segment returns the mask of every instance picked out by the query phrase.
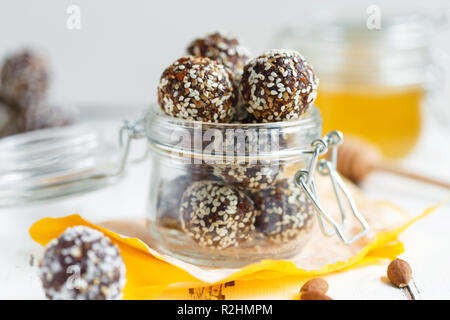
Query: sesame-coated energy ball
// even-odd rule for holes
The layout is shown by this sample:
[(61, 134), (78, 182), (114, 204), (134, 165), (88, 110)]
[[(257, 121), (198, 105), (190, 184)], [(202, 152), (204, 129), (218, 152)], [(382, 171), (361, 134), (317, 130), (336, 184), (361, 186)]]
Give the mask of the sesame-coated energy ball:
[(245, 64), (249, 58), (249, 51), (239, 43), (239, 40), (231, 36), (224, 35), (218, 32), (216, 32), (194, 40), (188, 47), (187, 51), (190, 55), (207, 57), (222, 64), (233, 72), (234, 76), (238, 79), (241, 77)]
[(254, 221), (257, 214), (252, 200), (243, 192), (233, 188), (222, 182), (212, 181), (200, 181), (192, 184), (184, 193), (181, 201), (180, 210), (180, 216), (183, 230), (185, 230), (189, 236), (202, 246), (218, 249), (222, 249), (235, 246), (251, 238), (251, 233), (254, 229)]
[(205, 57), (199, 57), (187, 56), (179, 59), (165, 69), (161, 77), (158, 89), (158, 101), (163, 111), (167, 114), (174, 117), (190, 120), (219, 123), (220, 122), (228, 122), (232, 119), (234, 111), (233, 106), (235, 99), (232, 76), (225, 68), (222, 64)]
[[(222, 163), (212, 165), (214, 175), (221, 178), (236, 187), (248, 190), (256, 190), (268, 188), (275, 183), (280, 173), (283, 169), (283, 164), (278, 161), (259, 161), (258, 156), (268, 152), (275, 152), (286, 147), (286, 141), (283, 135), (278, 134), (278, 130), (275, 135), (270, 131), (247, 130), (243, 135), (237, 130), (234, 135), (226, 134), (224, 137), (224, 142), (223, 146), (217, 146), (216, 149), (223, 150), (227, 156)], [(246, 157), (238, 157), (245, 154)], [(253, 120), (248, 119), (249, 123)]]
[(289, 50), (270, 50), (262, 55), (249, 61), (245, 67), (240, 87), (240, 91), (244, 104), (246, 104), (247, 110), (257, 119), (262, 122), (272, 122), (296, 119), (302, 115), (314, 101), (317, 93), (318, 81), (311, 66), (298, 52)]
[(157, 199), (157, 203), (158, 223), (164, 227), (171, 228), (180, 229), (181, 227), (179, 213), (180, 202), (183, 194), (190, 185), (197, 181), (206, 180), (219, 180), (209, 172), (212, 170), (205, 164), (189, 164), (186, 168), (186, 173), (171, 180), (165, 180), (161, 182)]
[(48, 66), (43, 58), (30, 51), (24, 51), (7, 57), (1, 70), (1, 87), (0, 91), (2, 97), (9, 105), (20, 108), (27, 108), (31, 105), (37, 104), (46, 96), (48, 85), (49, 75)]
[(312, 203), (307, 197), (305, 193), (291, 181), (284, 179), (276, 183), (274, 187), (259, 191), (252, 196), (259, 214), (256, 219), (256, 229), (264, 234), (270, 240), (276, 243), (284, 243), (295, 239), (308, 230), (313, 220), (315, 209)]
[(19, 129), (17, 125), (17, 120), (20, 114), (17, 108), (12, 107), (4, 103), (0, 99), (0, 138), (15, 134), (19, 132)]
[(76, 108), (69, 106), (57, 105), (49, 104), (46, 100), (30, 106), (21, 112), (17, 122), (18, 127), (21, 132), (26, 132), (41, 129), (56, 127), (66, 126), (74, 124), (78, 119), (78, 111)]
[(43, 259), (40, 264), (39, 272), (45, 293), (48, 298), (54, 300), (65, 300), (69, 299), (84, 300), (105, 300), (120, 299), (125, 282), (125, 266), (118, 249), (103, 233), (91, 228), (83, 226), (75, 226), (68, 229), (56, 239), (52, 240), (46, 247)]

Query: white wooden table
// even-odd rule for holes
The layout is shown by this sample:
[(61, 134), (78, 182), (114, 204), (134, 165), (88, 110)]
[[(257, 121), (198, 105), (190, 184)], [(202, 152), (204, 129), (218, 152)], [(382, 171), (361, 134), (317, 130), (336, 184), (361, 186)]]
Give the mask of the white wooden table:
[[(0, 209), (0, 299), (42, 299), (43, 295), (35, 269), (29, 264), (31, 255), (39, 255), (41, 247), (33, 242), (28, 235), (28, 228), (37, 220), (44, 217), (59, 217), (78, 212), (85, 218), (94, 222), (113, 218), (136, 217), (144, 215), (145, 211), (148, 186), (150, 181), (148, 162), (130, 166), (124, 179), (115, 185), (96, 191), (61, 200), (33, 204), (20, 207)], [(401, 237), (407, 250), (403, 256), (412, 266), (417, 284), (424, 299), (450, 299), (450, 219), (450, 204), (445, 204), (431, 215), (408, 229)], [(449, 196), (449, 192), (410, 181), (383, 174), (372, 174), (362, 187), (370, 198), (388, 200), (413, 213), (419, 213), (429, 206), (437, 203)], [(330, 288), (329, 295), (336, 299), (406, 299), (400, 291), (386, 284), (382, 280), (386, 273), (386, 264), (365, 267), (329, 276)], [(406, 167), (420, 169), (431, 175), (450, 180), (450, 144), (442, 136), (429, 131), (419, 147), (419, 152), (415, 152), (405, 163)], [(107, 112), (113, 116), (106, 123), (112, 139), (116, 139), (116, 132), (121, 120), (128, 117), (122, 113)], [(93, 119), (96, 115), (87, 115), (86, 118)]]

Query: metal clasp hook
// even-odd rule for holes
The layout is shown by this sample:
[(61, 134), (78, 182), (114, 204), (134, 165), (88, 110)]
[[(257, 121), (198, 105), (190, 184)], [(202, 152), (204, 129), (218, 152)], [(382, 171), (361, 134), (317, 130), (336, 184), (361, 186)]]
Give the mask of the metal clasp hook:
[[(142, 127), (143, 125), (143, 117), (141, 119), (131, 124), (128, 120), (123, 121), (123, 124), (120, 129), (119, 134), (119, 144), (122, 149), (123, 147), (123, 152), (120, 164), (116, 173), (116, 175), (120, 175), (124, 170), (126, 166), (130, 150), (131, 144), (133, 139), (140, 139), (145, 137), (144, 131)], [(146, 146), (144, 155), (136, 159), (132, 160), (132, 162), (140, 162), (146, 159), (150, 150), (147, 144)], [(123, 142), (125, 133), (126, 135), (126, 139), (125, 143)]]
[[(331, 236), (337, 234), (345, 244), (351, 244), (366, 234), (369, 229), (369, 225), (358, 210), (351, 194), (336, 170), (338, 151), (339, 145), (342, 144), (343, 136), (341, 132), (337, 131), (332, 131), (322, 139), (316, 140), (312, 143), (313, 150), (311, 151), (312, 157), (308, 170), (301, 170), (296, 173), (295, 178), (295, 182), (297, 186), (302, 187), (316, 208), (322, 232), (327, 236)], [(324, 176), (329, 175), (339, 208), (341, 216), (341, 222), (337, 223), (326, 211), (322, 206), (317, 195), (314, 178), (314, 173), (316, 166), (319, 173)], [(344, 231), (346, 219), (346, 212), (341, 195), (342, 192), (349, 205), (351, 212), (361, 225), (362, 231), (353, 236), (349, 239), (344, 235)], [(326, 153), (331, 147), (331, 155), (330, 160), (322, 159), (318, 162), (318, 157)], [(331, 224), (333, 228), (332, 230), (327, 230), (326, 223)]]

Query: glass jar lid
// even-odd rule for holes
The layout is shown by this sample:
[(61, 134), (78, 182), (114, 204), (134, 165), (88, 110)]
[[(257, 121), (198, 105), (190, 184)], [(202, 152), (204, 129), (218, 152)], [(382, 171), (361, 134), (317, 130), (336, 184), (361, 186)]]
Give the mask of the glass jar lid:
[(39, 130), (7, 137), (0, 140), (0, 161), (2, 165), (0, 169), (0, 206), (18, 205), (34, 201), (55, 198), (95, 189), (108, 185), (117, 180), (118, 176), (109, 174), (117, 167), (121, 155), (117, 147), (107, 142), (98, 129), (87, 125), (71, 126)]
[[(290, 121), (262, 123), (210, 123), (180, 119), (168, 116), (161, 112), (159, 106), (154, 104), (147, 113), (143, 123), (145, 135), (151, 147), (158, 152), (171, 153), (174, 157), (178, 155), (189, 158), (194, 157), (208, 158), (212, 161), (230, 156), (235, 157), (246, 157), (248, 162), (253, 158), (264, 158), (268, 160), (272, 159), (278, 161), (292, 157), (298, 157), (299, 153), (309, 148), (312, 141), (320, 137), (322, 129), (320, 112), (315, 106), (311, 107), (304, 116), (299, 119)], [(221, 138), (223, 143), (231, 136), (237, 139), (233, 143), (239, 143), (239, 137), (249, 137), (255, 135), (257, 139), (251, 139), (257, 144), (268, 144), (278, 139), (277, 149), (269, 148), (251, 148), (245, 152), (239, 152), (239, 148), (233, 148), (231, 156), (226, 148), (222, 148), (223, 144), (217, 144), (217, 139)], [(213, 148), (213, 143), (222, 147)]]

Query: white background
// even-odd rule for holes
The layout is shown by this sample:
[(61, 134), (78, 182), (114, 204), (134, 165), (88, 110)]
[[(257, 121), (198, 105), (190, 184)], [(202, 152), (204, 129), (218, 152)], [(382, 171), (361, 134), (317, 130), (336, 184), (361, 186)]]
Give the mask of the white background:
[[(217, 29), (230, 31), (242, 38), (255, 55), (269, 48), (275, 34), (285, 23), (310, 15), (311, 1), (247, 1), (243, 0), (213, 1), (172, 1), (50, 0), (32, 1), (16, 0), (12, 1), (0, 0), (0, 58), (17, 49), (30, 46), (40, 49), (47, 55), (53, 70), (52, 99), (64, 102), (76, 102), (84, 111), (84, 117), (91, 120), (99, 116), (110, 124), (112, 138), (119, 122), (154, 100), (157, 82), (164, 67), (183, 54), (186, 44), (194, 37)], [(71, 199), (9, 209), (0, 209), (0, 298), (43, 298), (34, 270), (27, 265), (30, 254), (39, 252), (39, 247), (29, 239), (27, 231), (32, 223), (45, 216), (61, 216), (76, 212), (93, 221), (124, 216), (138, 216), (144, 214), (147, 188), (149, 180), (147, 164), (131, 168), (126, 179), (118, 185), (86, 195), (75, 197)], [(407, 250), (404, 256), (412, 263), (417, 283), (424, 298), (450, 298), (450, 278), (447, 273), (450, 268), (450, 206), (446, 205), (407, 231), (402, 238)], [(381, 174), (372, 174), (362, 187), (370, 198), (389, 200), (416, 214), (429, 206), (445, 199), (448, 194), (442, 190)], [(330, 278), (331, 294), (336, 299), (366, 298), (385, 299), (404, 298), (400, 293), (380, 280), (385, 273), (385, 265), (355, 270)], [(430, 124), (416, 151), (404, 162), (404, 166), (438, 178), (450, 180), (450, 147), (448, 134)], [(379, 4), (382, 10), (387, 10), (394, 2), (397, 7), (409, 7), (412, 1), (340, 1), (338, 6), (365, 16), (369, 4)], [(71, 3), (81, 7), (81, 30), (71, 31), (66, 28), (66, 9)], [(333, 10), (329, 5), (338, 1), (320, 1), (314, 10)], [(449, 1), (428, 1), (423, 5), (436, 6)], [(444, 49), (448, 51), (450, 44), (447, 36)]]
[[(315, 13), (344, 11), (358, 17), (367, 17), (366, 8), (372, 4), (379, 4), (382, 14), (394, 11), (410, 11), (416, 8), (438, 8), (449, 1), (441, 0), (415, 1), (332, 0), (318, 1), (292, 0), (284, 1), (262, 0), (191, 0), (187, 1), (109, 0), (43, 0), (37, 1), (15, 0), (0, 0), (0, 58), (12, 51), (25, 47), (37, 48), (46, 54), (52, 66), (54, 79), (52, 90), (53, 97), (59, 101), (116, 104), (135, 102), (145, 104), (155, 99), (156, 84), (163, 69), (183, 54), (186, 46), (193, 38), (215, 30), (229, 31), (240, 37), (254, 54), (259, 54), (271, 47), (275, 35), (286, 23), (303, 19)], [(81, 8), (81, 30), (71, 30), (66, 29), (67, 7), (73, 3)], [(443, 44), (450, 48), (450, 41)]]

